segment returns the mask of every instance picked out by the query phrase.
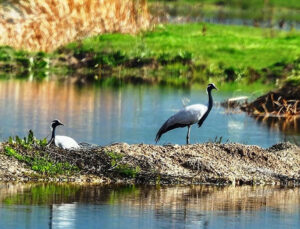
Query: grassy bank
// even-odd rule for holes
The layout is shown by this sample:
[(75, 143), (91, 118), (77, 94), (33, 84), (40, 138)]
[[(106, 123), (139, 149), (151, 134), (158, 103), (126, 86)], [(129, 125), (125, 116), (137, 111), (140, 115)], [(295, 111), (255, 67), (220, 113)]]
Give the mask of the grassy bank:
[(234, 26), (206, 24), (185, 24), (183, 25), (173, 25), (157, 26), (154, 30), (141, 33), (137, 35), (109, 34), (91, 37), (77, 42), (73, 42), (51, 53), (32, 53), (17, 51), (4, 46), (0, 50), (0, 69), (2, 77), (29, 77), (41, 79), (53, 75), (60, 78), (71, 76), (78, 82), (97, 82), (105, 84), (140, 83), (155, 83), (179, 86), (187, 86), (192, 84), (203, 83), (213, 80), (218, 83), (227, 82), (243, 84), (262, 82), (275, 83), (288, 77), (298, 78), (300, 65), (300, 31), (281, 31), (241, 26)]

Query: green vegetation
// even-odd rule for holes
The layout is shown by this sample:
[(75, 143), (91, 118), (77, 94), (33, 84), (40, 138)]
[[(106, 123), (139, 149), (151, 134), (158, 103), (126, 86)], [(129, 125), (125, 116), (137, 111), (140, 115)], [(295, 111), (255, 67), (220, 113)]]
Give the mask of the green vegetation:
[(14, 145), (21, 146), (27, 149), (32, 149), (33, 146), (45, 147), (47, 144), (47, 140), (46, 138), (42, 139), (37, 139), (35, 138), (33, 133), (32, 130), (29, 130), (28, 135), (26, 138), (25, 136), (22, 140), (19, 136), (15, 136), (15, 138), (11, 137), (9, 137), (8, 142), (10, 145)]
[(119, 153), (113, 152), (106, 152), (106, 154), (110, 159), (111, 166), (111, 170), (117, 174), (123, 177), (135, 178), (141, 170), (139, 166), (134, 167), (128, 164), (122, 162), (123, 155)]
[(71, 43), (64, 48), (60, 53), (67, 53), (88, 61), (87, 66), (92, 67), (101, 65), (97, 76), (99, 81), (104, 79), (106, 71), (111, 76), (124, 81), (137, 78), (145, 82), (157, 82), (162, 84), (183, 85), (189, 85), (193, 83), (202, 83), (212, 80), (222, 82), (236, 82), (248, 84), (257, 81), (274, 83), (278, 79), (283, 79), (290, 75), (292, 70), (299, 65), (300, 47), (300, 33), (296, 31), (288, 32), (241, 26), (230, 26), (206, 24), (187, 24), (183, 25), (172, 25), (160, 26), (152, 31), (143, 33), (137, 36), (110, 34), (98, 36), (86, 39), (81, 42)]
[[(69, 175), (74, 173), (78, 171), (77, 166), (72, 165), (67, 162), (55, 162), (44, 149), (48, 141), (45, 139), (40, 140), (35, 138), (32, 131), (29, 131), (28, 136), (22, 139), (17, 136), (14, 138), (10, 137), (7, 143), (4, 148), (4, 153), (8, 156), (13, 157), (22, 162), (24, 162), (33, 170), (44, 175)], [(36, 149), (40, 149), (37, 152)]]
[[(112, 34), (98, 36), (86, 39), (79, 43), (72, 43), (66, 47), (66, 50), (73, 50), (76, 55), (85, 55), (90, 52), (96, 54), (94, 58), (102, 64), (114, 65), (126, 62), (126, 60), (136, 58), (143, 60), (147, 58), (155, 58), (160, 64), (187, 63), (192, 60), (196, 63), (211, 64), (213, 65), (227, 67), (229, 71), (233, 69), (252, 67), (254, 69), (260, 69), (268, 67), (278, 63), (290, 63), (300, 56), (300, 32), (293, 32), (273, 31), (250, 27), (240, 26), (229, 26), (206, 24), (187, 24), (185, 25), (171, 25), (161, 26), (150, 32), (147, 32), (135, 37), (130, 35)], [(207, 28), (204, 36), (202, 29), (204, 25)], [(100, 57), (106, 61), (96, 59)]]
[(7, 46), (2, 46), (0, 49), (0, 78), (29, 78), (42, 79), (48, 76), (49, 70), (49, 55), (45, 53), (41, 52), (35, 53), (31, 53), (24, 51), (19, 51)]
[(294, 76), (288, 77), (286, 81), (284, 82), (287, 84), (294, 86), (300, 87), (300, 75), (296, 76)]
[(207, 24), (185, 24), (183, 25), (172, 25), (158, 26), (151, 31), (144, 32), (134, 36), (121, 34), (107, 34), (88, 38), (81, 41), (71, 43), (50, 54), (39, 53), (35, 54), (17, 51), (7, 47), (0, 48), (0, 74), (9, 77), (30, 77), (40, 79), (53, 75), (57, 77), (66, 78), (67, 74), (77, 78), (77, 82), (97, 82), (103, 85), (120, 85), (124, 83), (142, 83), (181, 86), (187, 86), (213, 81), (219, 84), (228, 83), (246, 85), (250, 83), (271, 84), (279, 83), (292, 75), (297, 75), (299, 71), (300, 55), (300, 31), (283, 31), (242, 26), (231, 26)]

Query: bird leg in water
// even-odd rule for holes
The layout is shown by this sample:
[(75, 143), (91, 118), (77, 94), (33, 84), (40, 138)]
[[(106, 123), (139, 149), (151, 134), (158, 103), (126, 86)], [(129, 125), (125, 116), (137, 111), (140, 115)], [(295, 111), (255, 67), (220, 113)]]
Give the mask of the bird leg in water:
[(190, 136), (190, 124), (188, 127), (188, 130), (186, 138), (186, 144), (189, 144)]

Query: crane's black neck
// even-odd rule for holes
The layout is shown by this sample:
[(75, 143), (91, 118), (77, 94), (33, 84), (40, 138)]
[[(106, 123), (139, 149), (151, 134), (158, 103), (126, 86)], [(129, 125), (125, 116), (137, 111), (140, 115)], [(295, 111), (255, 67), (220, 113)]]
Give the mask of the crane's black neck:
[(56, 126), (52, 127), (52, 134), (51, 139), (54, 139), (55, 138), (55, 134)]
[(207, 112), (209, 113), (212, 108), (213, 104), (213, 99), (211, 93), (212, 90), (208, 90), (208, 108)]
[(52, 125), (52, 132), (51, 139), (49, 141), (47, 145), (53, 144), (51, 143), (53, 142), (55, 138), (55, 134), (56, 126), (53, 127)]
[(210, 89), (207, 90), (208, 96), (208, 108), (204, 115), (202, 117), (198, 122), (198, 127), (202, 127), (201, 126), (207, 117), (213, 106), (213, 99), (211, 93), (212, 90)]

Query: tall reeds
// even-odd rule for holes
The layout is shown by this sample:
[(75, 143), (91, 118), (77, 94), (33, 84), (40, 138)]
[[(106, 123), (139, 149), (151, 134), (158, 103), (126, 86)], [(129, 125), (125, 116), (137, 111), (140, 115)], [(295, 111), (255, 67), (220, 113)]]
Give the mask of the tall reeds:
[(150, 24), (150, 18), (145, 0), (40, 0), (12, 0), (0, 5), (0, 45), (8, 45), (20, 49), (24, 49), (34, 51), (50, 51), (69, 42), (88, 36), (104, 33), (118, 32), (125, 33), (136, 33), (142, 29), (146, 29)]

